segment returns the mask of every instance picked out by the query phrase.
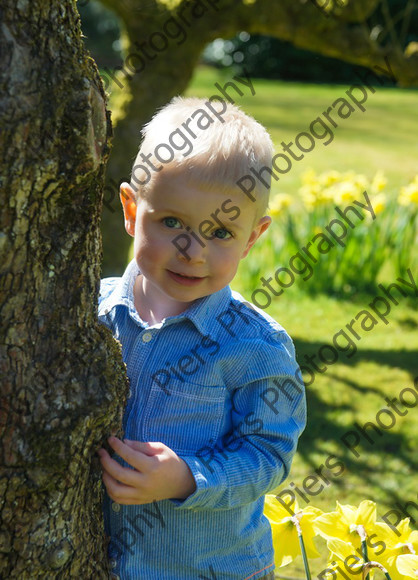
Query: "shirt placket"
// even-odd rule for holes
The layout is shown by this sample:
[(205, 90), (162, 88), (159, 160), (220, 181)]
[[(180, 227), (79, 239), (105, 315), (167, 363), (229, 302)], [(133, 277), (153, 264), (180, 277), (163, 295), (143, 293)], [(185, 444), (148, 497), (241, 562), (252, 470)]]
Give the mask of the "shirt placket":
[[(131, 378), (130, 394), (125, 413), (124, 429), (128, 434), (134, 431), (137, 433), (141, 440), (143, 440), (142, 416), (149, 397), (149, 389), (144, 388), (148, 381), (145, 370), (147, 366), (146, 361), (155, 345), (159, 329), (151, 329), (147, 328), (142, 330), (136, 337), (134, 347), (128, 365), (132, 369), (138, 370), (134, 375), (133, 380)], [(132, 429), (133, 425), (136, 425), (136, 429)]]

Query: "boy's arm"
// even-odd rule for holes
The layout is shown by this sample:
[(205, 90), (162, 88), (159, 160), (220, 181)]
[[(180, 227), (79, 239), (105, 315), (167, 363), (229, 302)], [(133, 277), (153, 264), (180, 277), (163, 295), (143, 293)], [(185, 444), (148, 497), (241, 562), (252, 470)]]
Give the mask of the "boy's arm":
[[(287, 334), (283, 332), (276, 353), (280, 373), (274, 376), (263, 376), (262, 367), (259, 372), (260, 376), (235, 390), (232, 410), (233, 430), (230, 436), (214, 449), (208, 446), (199, 450), (195, 456), (182, 458), (188, 465), (195, 479), (197, 490), (184, 501), (173, 500), (180, 509), (228, 509), (249, 503), (278, 486), (287, 476), (296, 447), (298, 438), (303, 430), (306, 422), (306, 409), (304, 388), (296, 377), (301, 378), (300, 371), (295, 359), (293, 344)], [(265, 366), (271, 368), (271, 362)]]

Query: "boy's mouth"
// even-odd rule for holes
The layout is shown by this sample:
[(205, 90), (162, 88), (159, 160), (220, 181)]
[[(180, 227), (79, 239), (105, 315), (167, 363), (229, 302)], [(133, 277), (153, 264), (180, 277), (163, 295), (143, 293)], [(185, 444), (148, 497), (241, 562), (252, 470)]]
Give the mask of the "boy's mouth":
[(196, 284), (197, 283), (204, 279), (204, 277), (192, 276), (181, 273), (177, 273), (169, 270), (167, 270), (171, 278), (175, 280), (176, 282), (188, 285)]
[(179, 276), (180, 276), (191, 279), (200, 279), (203, 277), (187, 275), (185, 274), (172, 271), (169, 270), (169, 272), (170, 272)]
[(183, 277), (193, 279), (197, 279), (201, 277), (186, 275), (187, 274), (177, 273), (177, 275), (179, 275)]

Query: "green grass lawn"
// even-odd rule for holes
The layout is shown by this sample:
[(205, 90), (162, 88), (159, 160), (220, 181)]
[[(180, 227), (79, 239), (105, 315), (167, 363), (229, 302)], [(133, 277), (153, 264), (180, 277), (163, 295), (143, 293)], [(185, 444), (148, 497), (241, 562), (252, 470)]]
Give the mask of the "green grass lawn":
[[(291, 482), (302, 491), (307, 478), (333, 455), (343, 464), (339, 472), (322, 471), (330, 481), (317, 496), (306, 495), (308, 503), (298, 496), (300, 506), (313, 505), (325, 511), (334, 511), (336, 501), (357, 505), (363, 498), (378, 502), (378, 514), (382, 515), (397, 503), (418, 502), (417, 454), (418, 432), (418, 404), (408, 409), (404, 416), (396, 416), (396, 423), (389, 429), (381, 430), (381, 437), (373, 430), (367, 431), (372, 442), (357, 432), (354, 423), (376, 422), (376, 416), (386, 404), (385, 397), (398, 397), (403, 388), (414, 388), (414, 377), (418, 377), (418, 315), (415, 299), (401, 297), (397, 306), (393, 305), (386, 326), (381, 320), (370, 332), (360, 331), (360, 340), (355, 340), (357, 352), (350, 358), (341, 353), (336, 363), (329, 366), (324, 374), (316, 373), (314, 381), (307, 388), (308, 410), (308, 425), (301, 439), (289, 478), (281, 488), (286, 489)], [(311, 166), (318, 172), (331, 169), (350, 170), (372, 177), (377, 170), (384, 170), (393, 189), (410, 181), (418, 171), (418, 135), (417, 92), (378, 87), (365, 104), (366, 112), (355, 112), (336, 129), (334, 141), (325, 148), (319, 140), (315, 149), (293, 167), (292, 171), (273, 186), (273, 192), (297, 193), (301, 173)], [(273, 301), (267, 312), (282, 324), (294, 339), (299, 363), (305, 364), (305, 356), (315, 355), (323, 345), (332, 343), (333, 336), (353, 319), (360, 310), (367, 308), (374, 296), (356, 296), (344, 301), (322, 295), (312, 298), (292, 286)], [(347, 90), (345, 86), (322, 86), (255, 80), (256, 95), (237, 99), (237, 103), (268, 127), (279, 152), (281, 140), (292, 140), (299, 132), (307, 130), (310, 123)], [(199, 68), (188, 90), (188, 95), (209, 96), (216, 93), (215, 83), (230, 80), (214, 69)], [(254, 288), (245, 287), (241, 274), (246, 266), (244, 259), (232, 287), (249, 299)], [(356, 432), (360, 440), (356, 449), (358, 458), (341, 441), (351, 431)], [(285, 575), (303, 577), (301, 561), (279, 571)], [(323, 557), (319, 563), (313, 563), (313, 572), (318, 573), (326, 561)], [(418, 510), (411, 506), (410, 515), (418, 521)], [(414, 402), (410, 393), (406, 401)], [(418, 271), (413, 275), (418, 282)], [(383, 422), (389, 420), (381, 414)]]

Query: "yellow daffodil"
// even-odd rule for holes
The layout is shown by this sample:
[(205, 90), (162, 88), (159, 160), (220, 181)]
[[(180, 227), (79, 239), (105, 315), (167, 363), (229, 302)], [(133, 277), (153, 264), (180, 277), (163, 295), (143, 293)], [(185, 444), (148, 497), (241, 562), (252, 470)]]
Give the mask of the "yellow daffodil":
[(364, 561), (361, 555), (357, 554), (353, 545), (336, 538), (335, 539), (327, 541), (327, 546), (331, 553), (329, 560), (329, 569), (333, 571), (337, 578), (344, 578), (344, 576), (351, 578), (359, 577)]
[(387, 183), (387, 179), (382, 171), (377, 171), (371, 183), (371, 191), (374, 193), (378, 193), (382, 191), (385, 187)]
[(315, 183), (303, 185), (299, 190), (303, 201), (306, 208), (310, 211), (319, 206), (323, 206), (333, 200), (333, 196), (330, 195), (329, 188), (322, 188), (319, 183)]
[(375, 196), (374, 195), (372, 202), (372, 206), (376, 215), (382, 212), (385, 208), (387, 199), (385, 194), (381, 193)]
[(353, 544), (357, 548), (361, 545), (360, 535), (363, 529), (366, 536), (372, 534), (374, 531), (376, 519), (376, 504), (369, 500), (363, 500), (357, 508), (350, 505), (342, 505), (337, 502), (337, 511), (320, 515), (315, 521), (314, 524), (316, 531), (327, 540), (339, 539), (349, 544)]
[(355, 549), (353, 545), (337, 538), (327, 541), (327, 546), (331, 553), (331, 559), (334, 556), (342, 561), (349, 559), (352, 555), (352, 565), (350, 559), (350, 565), (354, 570), (358, 570), (362, 566), (363, 562), (362, 556), (356, 553)]
[(292, 507), (295, 515), (291, 516), (288, 510), (279, 503), (274, 495), (266, 495), (265, 502), (264, 514), (269, 520), (271, 524), (276, 567), (280, 567), (285, 566), (295, 559), (301, 553), (297, 528), (294, 518), (298, 520), (308, 558), (315, 558), (320, 556), (314, 544), (313, 539), (316, 534), (313, 525), (313, 521), (323, 512), (317, 508), (309, 507), (300, 510), (296, 500)]
[(302, 173), (301, 177), (301, 181), (303, 185), (310, 185), (318, 183), (318, 178), (315, 171), (311, 168), (310, 168), (306, 170), (306, 171)]
[(293, 200), (291, 196), (285, 193), (281, 193), (274, 196), (269, 205), (269, 214), (274, 217), (279, 215), (292, 204)]
[(299, 191), (302, 196), (307, 195), (312, 195), (316, 197), (320, 192), (321, 190), (321, 186), (317, 183), (313, 183), (309, 184), (304, 184), (299, 190)]
[(316, 197), (312, 195), (304, 195), (303, 198), (302, 198), (306, 209), (310, 212), (314, 210), (314, 208), (318, 205), (318, 201)]
[(383, 541), (386, 548), (376, 559), (384, 563), (389, 572), (392, 580), (399, 580), (403, 577), (397, 566), (397, 560), (399, 556), (407, 554), (418, 555), (418, 531), (412, 531), (409, 525), (409, 518), (404, 518), (398, 525), (396, 529), (397, 533), (388, 525), (380, 522), (376, 523), (375, 530), (378, 535), (379, 540)]
[(368, 179), (365, 175), (361, 174), (356, 174), (353, 179), (353, 183), (357, 188), (359, 192), (361, 194), (364, 190), (368, 190), (370, 187), (370, 183)]
[(355, 182), (350, 180), (346, 180), (335, 185), (333, 193), (334, 200), (337, 205), (344, 205), (351, 202), (355, 200), (359, 197), (359, 189)]
[(325, 186), (323, 187), (328, 187), (339, 181), (341, 178), (341, 173), (335, 170), (329, 170), (331, 171), (324, 172), (319, 175), (318, 179), (321, 185)]
[(334, 199), (333, 189), (332, 186), (331, 187), (327, 187), (322, 189), (318, 192), (318, 200), (322, 203), (333, 203)]
[(418, 176), (416, 176), (412, 182), (408, 185), (401, 188), (400, 193), (398, 200), (400, 204), (405, 206), (413, 204), (418, 204)]
[(416, 579), (418, 578), (418, 555), (406, 554), (408, 555), (402, 555), (397, 558), (397, 567), (399, 572), (405, 576)]
[(318, 194), (320, 189), (318, 184), (304, 184), (299, 190), (302, 200), (307, 210), (310, 211), (318, 204)]

